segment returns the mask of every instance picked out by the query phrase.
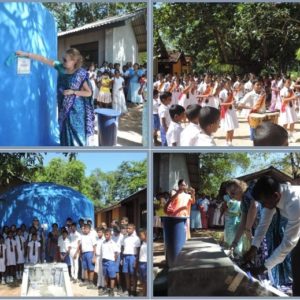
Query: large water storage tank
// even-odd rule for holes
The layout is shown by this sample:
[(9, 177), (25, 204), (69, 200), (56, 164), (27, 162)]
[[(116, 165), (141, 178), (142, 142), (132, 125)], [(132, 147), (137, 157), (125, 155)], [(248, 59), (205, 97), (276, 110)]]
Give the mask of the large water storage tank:
[(31, 225), (34, 217), (38, 218), (41, 224), (47, 224), (49, 229), (53, 223), (57, 223), (59, 226), (63, 226), (67, 218), (70, 217), (76, 222), (81, 218), (90, 219), (94, 222), (94, 208), (93, 204), (90, 200), (80, 193), (71, 188), (51, 183), (34, 183), (30, 184), (26, 184), (15, 187), (0, 195), (0, 226), (16, 224), (19, 227), (23, 222), (27, 225)]
[(54, 69), (39, 62), (35, 61), (31, 61), (30, 72), (22, 75), (17, 72), (17, 59), (14, 54), (16, 50), (22, 50), (28, 52), (36, 53), (53, 59), (57, 59), (57, 29), (56, 22), (52, 14), (40, 3), (12, 2), (0, 3), (0, 36), (1, 40), (0, 71), (0, 93), (1, 97), (0, 104), (0, 110), (1, 114), (0, 123), (0, 146), (46, 146), (57, 145), (59, 141), (58, 134), (56, 95), (56, 85), (57, 75)]

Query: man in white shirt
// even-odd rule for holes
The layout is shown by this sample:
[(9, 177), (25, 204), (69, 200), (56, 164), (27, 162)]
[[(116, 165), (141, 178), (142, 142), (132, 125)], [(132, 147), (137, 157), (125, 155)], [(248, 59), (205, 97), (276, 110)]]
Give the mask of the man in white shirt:
[(80, 243), (81, 239), (81, 235), (77, 230), (77, 225), (76, 223), (72, 223), (69, 235), (70, 245), (70, 253), (71, 273), (71, 277), (74, 283), (77, 283), (78, 279), (79, 263)]
[(106, 228), (105, 233), (105, 239), (102, 244), (102, 263), (103, 273), (105, 277), (106, 281), (106, 286), (109, 287), (107, 291), (109, 296), (114, 296), (114, 291), (113, 291), (115, 286), (116, 272), (115, 262), (117, 259), (119, 251), (119, 249), (117, 245), (111, 238), (111, 230)]
[(282, 240), (279, 246), (275, 249), (270, 257), (266, 260), (264, 265), (254, 270), (253, 275), (264, 272), (266, 270), (270, 270), (278, 264), (282, 263), (287, 255), (291, 252), (291, 257), (293, 284), (293, 296), (300, 296), (300, 241), (300, 186), (292, 186), (288, 184), (280, 184), (273, 178), (269, 176), (263, 176), (256, 183), (253, 190), (253, 196), (255, 200), (261, 203), (263, 207), (262, 215), (258, 226), (256, 229), (254, 238), (250, 249), (244, 256), (245, 261), (250, 261), (254, 258), (261, 243), (271, 223), (274, 214), (277, 212), (288, 220)]
[[(122, 261), (123, 269), (123, 273), (125, 274), (126, 284), (126, 295), (131, 295), (136, 296), (137, 276), (137, 265), (139, 253), (139, 249), (141, 244), (138, 236), (133, 234), (135, 230), (135, 224), (128, 224), (127, 231), (128, 235), (124, 239), (122, 245), (122, 250), (123, 257)], [(130, 287), (132, 282), (132, 288)]]
[[(263, 85), (262, 81), (258, 80), (254, 80), (256, 81), (253, 81), (253, 90), (247, 93), (240, 101), (238, 105), (238, 109), (246, 109), (248, 110), (247, 114), (247, 118), (251, 112), (260, 113), (265, 113), (266, 111), (266, 95), (263, 89)], [(253, 140), (254, 134), (254, 128), (250, 127), (250, 139)]]
[(96, 254), (96, 245), (97, 243), (95, 235), (91, 233), (91, 228), (90, 224), (85, 224), (83, 228), (83, 233), (81, 237), (81, 249), (82, 267), (84, 271), (84, 277), (85, 281), (79, 285), (82, 286), (86, 286), (89, 288), (93, 288), (94, 286), (93, 282), (95, 265), (96, 259), (95, 252)]

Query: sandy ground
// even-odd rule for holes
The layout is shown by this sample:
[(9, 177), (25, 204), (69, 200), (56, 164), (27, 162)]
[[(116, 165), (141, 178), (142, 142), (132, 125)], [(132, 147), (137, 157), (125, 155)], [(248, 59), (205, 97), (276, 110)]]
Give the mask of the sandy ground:
[[(254, 145), (250, 139), (250, 128), (247, 119), (241, 116), (238, 117), (239, 121), (239, 128), (235, 130), (234, 134), (233, 145), (233, 146), (240, 147), (249, 147)], [(225, 138), (226, 134), (225, 131), (224, 133), (220, 127), (219, 129), (214, 135), (214, 139), (218, 147), (219, 146), (226, 146), (226, 142)], [(295, 126), (295, 133), (294, 135), (295, 143), (289, 143), (289, 146), (300, 146), (300, 122), (297, 122)], [(182, 127), (186, 127), (186, 124), (183, 124)]]
[[(119, 124), (117, 136), (117, 146), (142, 146), (142, 119), (143, 105), (136, 105), (129, 103), (127, 103), (128, 112), (119, 118)], [(91, 146), (99, 146), (97, 133), (98, 131), (98, 126), (97, 123), (95, 127), (96, 133), (93, 139)]]

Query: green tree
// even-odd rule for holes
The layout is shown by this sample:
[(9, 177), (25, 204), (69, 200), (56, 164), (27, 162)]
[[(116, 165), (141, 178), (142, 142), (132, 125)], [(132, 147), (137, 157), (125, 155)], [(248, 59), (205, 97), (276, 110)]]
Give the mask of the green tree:
[(57, 3), (43, 3), (53, 14), (57, 20), (58, 26), (59, 31), (64, 31), (85, 25), (85, 24), (97, 21), (107, 17), (112, 16), (119, 15), (132, 12), (140, 8), (145, 8), (147, 3), (114, 3), (92, 2), (76, 2), (72, 3), (68, 2), (59, 2)]
[(226, 70), (230, 72), (254, 72), (258, 74), (263, 71), (276, 72), (284, 72), (291, 71), (296, 61), (296, 52), (299, 48), (300, 20), (300, 13), (297, 4), (289, 3), (228, 3), (224, 4), (210, 3), (165, 3), (158, 6), (154, 11), (154, 37), (156, 54), (159, 54), (159, 37), (176, 49), (192, 56), (195, 69), (202, 71), (209, 71), (220, 72), (223, 67), (229, 66)]
[(222, 182), (231, 178), (238, 167), (246, 170), (250, 165), (250, 159), (246, 152), (242, 153), (203, 153), (199, 154), (199, 185), (198, 187), (199, 191), (208, 194), (212, 194), (216, 195)]
[(35, 172), (43, 167), (43, 162), (44, 156), (40, 153), (0, 153), (0, 186), (8, 186), (13, 179), (17, 178), (21, 179), (25, 181), (31, 181), (33, 177)]

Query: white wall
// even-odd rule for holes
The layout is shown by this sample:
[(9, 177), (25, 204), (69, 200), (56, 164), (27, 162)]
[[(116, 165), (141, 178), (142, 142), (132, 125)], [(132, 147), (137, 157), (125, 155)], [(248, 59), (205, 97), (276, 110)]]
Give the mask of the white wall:
[(105, 60), (110, 63), (115, 63), (113, 53), (113, 38), (114, 30), (111, 28), (105, 30)]
[(186, 160), (185, 154), (161, 154), (159, 170), (159, 178), (160, 176), (159, 185), (162, 191), (170, 191), (178, 188), (178, 183), (179, 179), (184, 179), (187, 184), (190, 185), (190, 181), (189, 176)]
[(71, 45), (82, 44), (87, 43), (94, 42), (98, 41), (98, 65), (102, 65), (102, 64), (105, 59), (105, 34), (104, 30), (97, 30), (99, 31), (87, 33), (77, 34), (71, 36), (61, 37), (58, 38), (58, 59), (61, 60), (63, 55), (64, 51), (71, 47)]
[(134, 63), (138, 61), (138, 46), (135, 35), (133, 30), (131, 21), (127, 21), (125, 26), (117, 27), (113, 29), (113, 61), (116, 62), (120, 63), (121, 65), (122, 66), (128, 62), (130, 62)]

